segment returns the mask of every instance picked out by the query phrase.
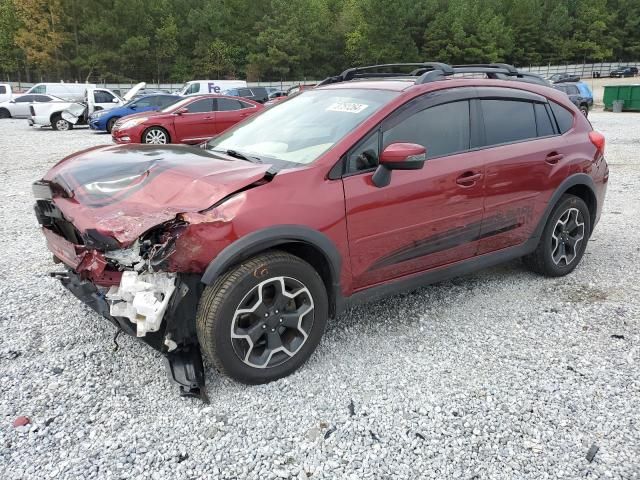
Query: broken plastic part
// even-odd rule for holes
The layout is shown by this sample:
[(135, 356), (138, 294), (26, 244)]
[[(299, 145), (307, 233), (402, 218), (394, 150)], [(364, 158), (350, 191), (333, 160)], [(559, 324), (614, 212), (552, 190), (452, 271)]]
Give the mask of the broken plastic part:
[(137, 240), (130, 248), (114, 250), (105, 252), (104, 255), (105, 258), (112, 260), (118, 263), (119, 265), (133, 267), (137, 264), (143, 262), (143, 259), (140, 255), (140, 245)]
[(105, 297), (111, 302), (110, 311), (111, 316), (128, 318), (137, 328), (136, 333), (138, 337), (145, 336), (147, 332), (155, 332), (159, 330), (165, 312), (172, 295), (175, 290), (176, 274), (168, 273), (139, 274), (132, 271), (124, 271), (118, 287), (112, 286)]

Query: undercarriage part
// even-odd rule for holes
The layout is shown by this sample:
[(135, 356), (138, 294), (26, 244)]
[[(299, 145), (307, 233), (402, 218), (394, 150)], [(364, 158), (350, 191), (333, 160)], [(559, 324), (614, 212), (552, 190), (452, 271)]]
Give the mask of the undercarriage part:
[(204, 368), (201, 354), (198, 345), (191, 345), (189, 347), (167, 353), (165, 358), (167, 369), (170, 379), (179, 385), (181, 396), (195, 397), (199, 398), (206, 403), (210, 403), (206, 393), (204, 375)]
[(175, 290), (175, 274), (165, 273), (141, 274), (131, 271), (124, 271), (119, 287), (112, 286), (105, 297), (111, 302), (110, 312), (112, 316), (127, 318), (137, 326), (136, 333), (138, 337), (145, 336), (149, 332), (158, 332), (172, 295)]

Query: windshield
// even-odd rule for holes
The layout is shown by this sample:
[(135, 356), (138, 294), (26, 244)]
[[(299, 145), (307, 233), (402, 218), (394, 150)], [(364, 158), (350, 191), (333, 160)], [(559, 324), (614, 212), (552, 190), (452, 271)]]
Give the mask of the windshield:
[(326, 90), (310, 90), (266, 110), (238, 126), (227, 131), (208, 142), (207, 148), (221, 152), (234, 151), (250, 157), (273, 159), (301, 164), (310, 164), (385, 104), (398, 95), (398, 92), (378, 90), (356, 89), (330, 89)]

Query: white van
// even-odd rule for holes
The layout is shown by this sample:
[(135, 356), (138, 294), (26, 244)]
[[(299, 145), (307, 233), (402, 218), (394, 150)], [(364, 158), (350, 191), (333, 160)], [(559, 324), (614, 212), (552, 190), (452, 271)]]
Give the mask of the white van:
[(184, 96), (198, 94), (220, 94), (224, 91), (234, 88), (243, 88), (247, 87), (246, 81), (242, 80), (196, 80), (187, 82), (178, 94)]
[(81, 101), (85, 96), (87, 89), (95, 89), (97, 85), (93, 84), (67, 83), (38, 83), (30, 88), (26, 93), (29, 94), (45, 94), (52, 95), (65, 100), (74, 101)]
[(9, 101), (13, 98), (11, 85), (7, 83), (0, 83), (0, 103)]

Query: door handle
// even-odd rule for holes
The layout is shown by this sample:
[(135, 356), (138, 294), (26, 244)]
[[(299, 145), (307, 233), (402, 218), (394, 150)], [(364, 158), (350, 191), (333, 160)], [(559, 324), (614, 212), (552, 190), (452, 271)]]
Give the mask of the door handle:
[(461, 186), (465, 187), (469, 187), (474, 185), (477, 181), (481, 179), (483, 175), (480, 173), (469, 172), (465, 172), (456, 179), (456, 183)]
[(558, 163), (564, 156), (563, 154), (555, 152), (554, 152), (547, 154), (545, 161), (549, 164), (554, 165)]

